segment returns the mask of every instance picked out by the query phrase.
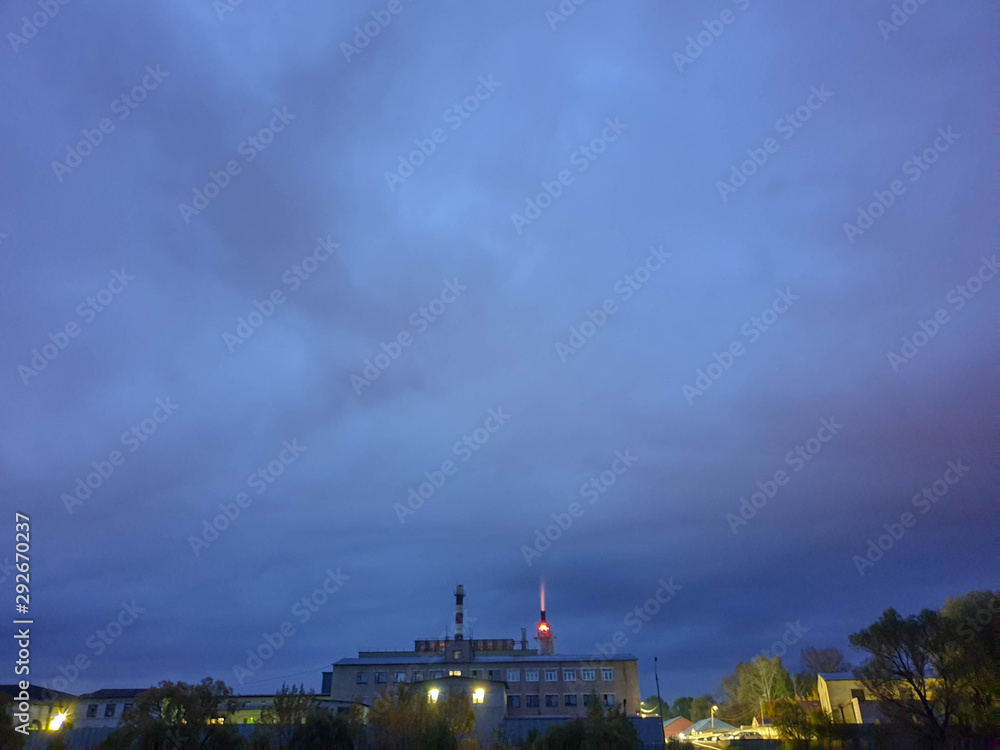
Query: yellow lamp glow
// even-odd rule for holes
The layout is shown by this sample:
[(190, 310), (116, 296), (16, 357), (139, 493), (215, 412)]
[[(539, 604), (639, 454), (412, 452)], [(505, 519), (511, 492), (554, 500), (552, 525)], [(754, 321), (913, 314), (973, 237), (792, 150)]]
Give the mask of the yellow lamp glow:
[(55, 715), (51, 720), (48, 727), (49, 730), (55, 731), (60, 729), (64, 723), (66, 718), (66, 713), (60, 712)]
[(428, 692), (429, 701), (436, 703), (438, 699), (439, 693), (439, 689), (435, 688), (431, 688)]
[(483, 688), (478, 688), (473, 691), (473, 703), (483, 703), (484, 699), (485, 691)]

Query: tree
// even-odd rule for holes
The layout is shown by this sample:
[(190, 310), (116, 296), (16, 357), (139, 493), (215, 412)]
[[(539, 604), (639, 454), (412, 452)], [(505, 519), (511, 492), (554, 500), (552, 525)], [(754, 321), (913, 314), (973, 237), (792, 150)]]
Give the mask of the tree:
[(642, 709), (644, 713), (651, 716), (656, 715), (662, 716), (662, 718), (669, 718), (671, 715), (669, 702), (663, 701), (654, 694), (642, 701)]
[(772, 722), (780, 738), (784, 740), (804, 740), (810, 738), (811, 732), (805, 711), (797, 702), (787, 699), (781, 699), (774, 703), (771, 713)]
[(546, 750), (603, 750), (607, 748), (631, 748), (637, 746), (638, 736), (634, 727), (622, 710), (617, 706), (604, 710), (596, 700), (591, 700), (586, 719), (576, 719), (551, 726), (543, 737), (532, 746)]
[(933, 742), (943, 743), (959, 708), (961, 699), (955, 667), (948, 651), (955, 648), (951, 636), (955, 634), (948, 620), (933, 610), (925, 609), (919, 614), (902, 618), (895, 609), (889, 609), (871, 626), (850, 636), (851, 644), (871, 655), (865, 664), (855, 670), (855, 675), (880, 703), (880, 709), (897, 727), (916, 729)]
[(704, 694), (692, 700), (690, 706), (690, 714), (687, 718), (693, 722), (706, 718), (711, 717), (711, 710), (715, 703), (713, 696), (709, 694)]
[(442, 690), (437, 702), (430, 703), (424, 689), (401, 683), (395, 691), (385, 691), (374, 700), (368, 718), (368, 722), (373, 731), (376, 741), (390, 746), (411, 747), (455, 747), (462, 736), (471, 733), (475, 726), (476, 717), (469, 695), (459, 690)]
[(980, 590), (946, 600), (940, 612), (946, 623), (951, 639), (947, 658), (961, 699), (956, 717), (959, 724), (972, 733), (985, 735), (999, 723), (993, 698), (996, 683), (993, 662), (994, 623), (996, 614), (1000, 612), (1000, 600), (992, 591)]
[(803, 672), (792, 676), (793, 689), (796, 696), (802, 699), (818, 699), (818, 688), (817, 675), (809, 673)]
[(675, 700), (670, 709), (670, 716), (672, 717), (681, 716), (690, 720), (691, 720), (691, 709), (694, 698), (692, 697), (680, 697)]
[(290, 746), (299, 750), (327, 750), (331, 747), (335, 750), (352, 750), (354, 746), (351, 728), (348, 722), (324, 709), (312, 709), (305, 715), (305, 722), (297, 725), (294, 733), (291, 738)]
[(226, 684), (206, 676), (199, 685), (165, 681), (135, 697), (134, 707), (124, 712), (118, 728), (101, 745), (108, 748), (127, 747), (136, 741), (142, 749), (179, 748), (185, 750), (192, 748), (237, 748), (244, 745), (234, 725), (221, 723), (224, 712), (232, 712), (240, 708), (240, 701)]
[(787, 671), (783, 666), (779, 656), (767, 657), (759, 655), (750, 662), (750, 669), (745, 672), (745, 682), (741, 686), (744, 699), (770, 704), (778, 698), (785, 697), (792, 693), (792, 683)]
[(0, 747), (5, 748), (21, 748), (26, 740), (25, 735), (16, 730), (13, 718), (11, 712), (11, 706), (14, 701), (12, 697), (4, 693), (0, 693)]
[(262, 708), (260, 722), (254, 730), (253, 744), (267, 743), (279, 747), (287, 745), (296, 729), (305, 719), (315, 702), (315, 692), (311, 689), (307, 694), (303, 685), (289, 688), (284, 682), (282, 686), (276, 693), (270, 708)]
[(852, 668), (850, 663), (846, 661), (841, 651), (834, 647), (818, 650), (812, 647), (803, 648), (800, 654), (803, 673), (814, 675), (821, 673), (834, 673), (849, 672)]

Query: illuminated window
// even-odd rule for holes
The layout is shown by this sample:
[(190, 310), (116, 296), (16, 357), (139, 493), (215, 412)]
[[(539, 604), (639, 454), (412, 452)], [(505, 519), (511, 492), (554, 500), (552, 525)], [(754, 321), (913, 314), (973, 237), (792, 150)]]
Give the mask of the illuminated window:
[(432, 703), (436, 703), (438, 699), (440, 690), (436, 688), (433, 688), (428, 691), (428, 701)]
[(582, 669), (582, 679), (585, 681), (591, 681), (595, 680), (595, 669)]
[(96, 718), (98, 709), (98, 704), (89, 704), (87, 708), (86, 714), (87, 718)]
[(507, 682), (520, 682), (520, 669), (507, 669)]
[(545, 699), (545, 707), (558, 707), (558, 696), (554, 694), (546, 694)]
[(563, 669), (563, 681), (576, 681), (577, 677), (577, 669)]
[(474, 704), (481, 704), (484, 702), (485, 690), (482, 688), (478, 688), (473, 691), (472, 698)]
[(453, 657), (456, 661), (457, 660), (461, 659), (461, 651), (459, 650), (454, 650), (453, 653)]
[(539, 678), (539, 670), (525, 670), (525, 680), (528, 682), (538, 682)]
[(256, 718), (254, 717), (246, 717), (243, 722), (245, 724), (255, 724), (256, 722)]
[(509, 708), (520, 708), (521, 699), (521, 695), (507, 695), (506, 703)]
[(449, 676), (462, 676), (462, 671), (460, 670), (449, 670)]
[(614, 673), (613, 668), (602, 668), (602, 681), (614, 681)]
[(368, 684), (368, 672), (356, 672), (356, 684)]
[(526, 695), (526, 707), (539, 707), (539, 695)]
[(558, 670), (554, 669), (545, 669), (545, 681), (557, 681), (558, 677)]
[(115, 716), (116, 708), (117, 708), (116, 704), (107, 704), (105, 709), (104, 718), (110, 718)]
[(578, 705), (577, 701), (579, 697), (575, 694), (566, 694), (564, 697), (564, 705), (568, 707), (574, 707)]

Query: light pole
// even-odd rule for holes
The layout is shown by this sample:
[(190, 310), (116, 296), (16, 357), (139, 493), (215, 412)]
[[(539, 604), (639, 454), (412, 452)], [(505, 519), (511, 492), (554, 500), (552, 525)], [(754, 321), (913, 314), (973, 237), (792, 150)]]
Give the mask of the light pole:
[(662, 700), (660, 696), (660, 691), (658, 679), (658, 672), (657, 668), (658, 658), (654, 656), (654, 675), (656, 684), (658, 704), (658, 714), (661, 726), (661, 735), (663, 731)]
[(711, 709), (711, 726), (714, 731), (714, 713), (718, 710), (718, 706), (717, 705), (713, 705)]

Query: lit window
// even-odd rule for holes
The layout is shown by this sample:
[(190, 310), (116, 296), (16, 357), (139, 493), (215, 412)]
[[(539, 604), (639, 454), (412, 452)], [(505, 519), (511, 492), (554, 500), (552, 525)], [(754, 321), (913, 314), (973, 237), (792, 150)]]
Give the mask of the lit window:
[(528, 682), (538, 682), (539, 678), (539, 670), (525, 670), (525, 680)]
[(459, 650), (454, 650), (453, 653), (453, 657), (456, 661), (457, 660), (461, 659), (461, 651)]
[(614, 673), (613, 668), (604, 668), (600, 671), (602, 671), (602, 681), (614, 681)]
[(521, 701), (520, 702), (521, 696), (519, 695), (507, 695), (507, 700), (506, 700), (508, 708), (519, 708)]
[(563, 681), (576, 681), (577, 677), (577, 669), (563, 669)]
[(484, 701), (485, 690), (482, 688), (478, 688), (473, 691), (472, 698), (474, 704), (482, 704)]
[(356, 672), (356, 684), (368, 684), (368, 672)]
[(374, 680), (376, 684), (383, 684), (387, 682), (387, 672), (381, 671), (376, 671), (375, 674), (375, 680)]
[(243, 722), (245, 724), (255, 724), (256, 722), (256, 718), (251, 716), (252, 717), (246, 717)]
[(578, 705), (577, 701), (579, 697), (575, 694), (566, 694), (564, 697), (564, 705), (568, 707), (574, 707)]
[(595, 669), (582, 669), (582, 679), (585, 681), (595, 681)]
[(116, 708), (117, 708), (116, 704), (107, 704), (105, 709), (104, 718), (110, 718), (115, 716)]
[(396, 672), (394, 676), (394, 682), (399, 683), (406, 682), (407, 672)]
[(612, 692), (612, 694), (603, 694), (603, 702), (604, 706), (609, 707), (613, 707), (616, 705), (615, 700), (615, 696)]
[(96, 718), (98, 709), (98, 704), (89, 704), (87, 708), (86, 714), (87, 718)]
[(558, 670), (554, 669), (545, 669), (545, 681), (557, 681), (558, 677)]
[(526, 707), (539, 707), (539, 695), (526, 695)]
[(440, 690), (436, 688), (433, 688), (428, 691), (428, 701), (432, 703), (436, 703), (438, 699)]
[(558, 707), (558, 696), (553, 694), (546, 694), (545, 699), (545, 707)]
[(449, 676), (462, 676), (462, 671), (460, 670), (449, 670)]
[(507, 669), (507, 682), (520, 682), (520, 669)]

